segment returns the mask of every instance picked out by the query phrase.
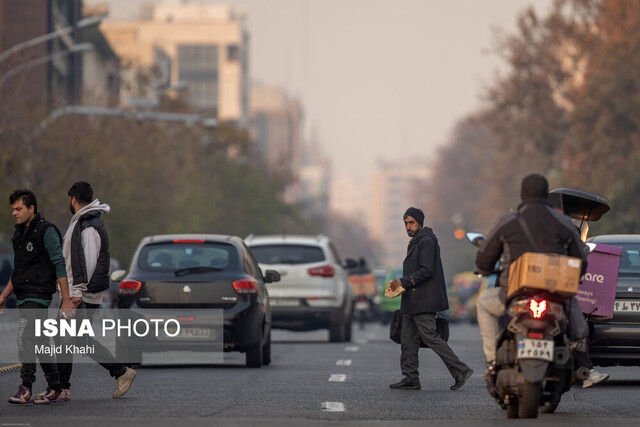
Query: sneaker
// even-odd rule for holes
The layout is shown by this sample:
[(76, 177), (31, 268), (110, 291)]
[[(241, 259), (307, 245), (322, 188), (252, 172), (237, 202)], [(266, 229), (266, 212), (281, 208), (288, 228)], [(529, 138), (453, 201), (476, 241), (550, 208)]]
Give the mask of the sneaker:
[(390, 390), (391, 389), (410, 390), (420, 390), (421, 386), (419, 380), (413, 381), (412, 381), (405, 377), (400, 381), (396, 383), (389, 385)]
[(131, 385), (134, 380), (137, 373), (136, 371), (132, 369), (127, 367), (124, 374), (117, 378), (117, 388), (113, 395), (113, 398), (118, 398), (122, 396), (127, 392)]
[(450, 387), (450, 390), (455, 390), (459, 389), (464, 386), (464, 385), (472, 375), (473, 374), (473, 370), (469, 368), (460, 378), (456, 379), (456, 380), (455, 384)]
[[(71, 400), (71, 398), (70, 389), (62, 389), (62, 391), (59, 396), (58, 400), (62, 402), (65, 402)], [(34, 396), (34, 400), (38, 400), (43, 398), (47, 393), (48, 389), (47, 390), (47, 391), (42, 392)]]
[(46, 388), (48, 389), (42, 394), (38, 395), (38, 397), (33, 401), (34, 405), (45, 405), (55, 403), (65, 403), (68, 399), (64, 397), (62, 392), (59, 393), (54, 390), (50, 388)]
[(23, 385), (20, 385), (16, 394), (8, 399), (8, 402), (12, 404), (28, 404), (33, 402), (31, 389)]
[(596, 370), (592, 369), (591, 368), (589, 378), (583, 382), (583, 388), (587, 388), (596, 385), (605, 381), (609, 379), (609, 374), (597, 372)]

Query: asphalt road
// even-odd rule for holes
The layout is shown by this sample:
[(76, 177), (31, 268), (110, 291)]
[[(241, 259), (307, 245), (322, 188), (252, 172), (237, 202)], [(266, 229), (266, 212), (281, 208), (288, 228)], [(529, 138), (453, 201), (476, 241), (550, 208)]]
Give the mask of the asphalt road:
[[(400, 379), (399, 362), (400, 346), (389, 341), (386, 327), (370, 324), (363, 332), (354, 327), (354, 341), (348, 344), (327, 344), (325, 331), (301, 333), (275, 331), (273, 337), (273, 361), (271, 366), (259, 369), (245, 369), (243, 355), (227, 353), (223, 365), (173, 366), (142, 366), (129, 393), (122, 399), (111, 399), (115, 383), (99, 365), (77, 365), (72, 376), (72, 402), (46, 407), (9, 405), (4, 398), (14, 393), (19, 383), (18, 370), (0, 373), (0, 425), (122, 425), (136, 424), (153, 425), (333, 425), (342, 423), (360, 425), (491, 425), (511, 423), (487, 394), (482, 380), (483, 366), (479, 335), (475, 326), (457, 325), (452, 327), (450, 345), (476, 371), (469, 383), (461, 390), (449, 391), (453, 381), (441, 361), (427, 348), (420, 351), (422, 391), (391, 391), (387, 385)], [(640, 425), (640, 368), (608, 368), (613, 378), (607, 383), (590, 389), (574, 388), (564, 395), (557, 414), (540, 416), (538, 420), (523, 420), (514, 422), (539, 425), (600, 425), (611, 422), (617, 425)], [(39, 369), (36, 391), (43, 387), (42, 375)]]

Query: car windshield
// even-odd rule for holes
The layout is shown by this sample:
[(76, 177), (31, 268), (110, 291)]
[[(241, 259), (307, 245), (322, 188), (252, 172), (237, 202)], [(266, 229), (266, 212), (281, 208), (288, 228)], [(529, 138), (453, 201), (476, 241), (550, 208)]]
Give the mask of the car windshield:
[(640, 244), (614, 244), (617, 246), (621, 246), (623, 250), (620, 262), (619, 272), (619, 276), (625, 277), (626, 276), (640, 276)]
[(141, 249), (137, 263), (139, 268), (146, 271), (169, 272), (173, 273), (180, 270), (189, 269), (198, 269), (210, 271), (235, 271), (237, 267), (237, 251), (233, 245), (222, 243), (171, 243), (159, 243), (147, 245)]
[(283, 244), (267, 245), (252, 246), (251, 250), (259, 263), (266, 264), (302, 264), (315, 263), (325, 261), (326, 257), (322, 248), (318, 246)]

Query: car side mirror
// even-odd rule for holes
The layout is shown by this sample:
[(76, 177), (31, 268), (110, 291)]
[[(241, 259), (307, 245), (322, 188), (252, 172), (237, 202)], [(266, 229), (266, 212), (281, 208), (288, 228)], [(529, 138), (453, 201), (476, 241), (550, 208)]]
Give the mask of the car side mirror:
[(279, 272), (275, 270), (266, 270), (266, 271), (264, 275), (264, 279), (265, 283), (269, 283), (278, 282), (282, 279)]
[(347, 269), (352, 269), (357, 267), (358, 265), (358, 264), (354, 259), (348, 258), (345, 261), (344, 268)]
[(485, 234), (474, 232), (467, 232), (466, 235), (467, 239), (471, 242), (472, 245), (479, 247), (486, 238)]
[(118, 282), (122, 280), (126, 275), (126, 270), (120, 269), (112, 272), (109, 277), (110, 277), (110, 280), (114, 282)]

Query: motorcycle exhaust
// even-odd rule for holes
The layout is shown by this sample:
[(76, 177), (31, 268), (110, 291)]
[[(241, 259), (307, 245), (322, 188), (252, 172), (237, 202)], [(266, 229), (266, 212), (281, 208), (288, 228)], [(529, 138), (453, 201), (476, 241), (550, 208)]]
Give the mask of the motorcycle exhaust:
[(579, 367), (574, 373), (576, 380), (580, 381), (584, 381), (589, 378), (590, 374), (590, 370), (588, 368), (584, 367)]

